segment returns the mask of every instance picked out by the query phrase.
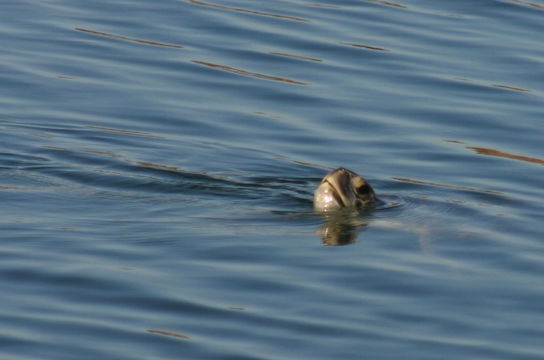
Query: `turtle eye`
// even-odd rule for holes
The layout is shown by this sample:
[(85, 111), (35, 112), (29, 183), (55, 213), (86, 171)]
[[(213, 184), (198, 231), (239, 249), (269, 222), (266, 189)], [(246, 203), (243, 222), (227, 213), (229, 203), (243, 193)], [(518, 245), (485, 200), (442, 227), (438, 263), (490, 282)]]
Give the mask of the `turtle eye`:
[(369, 189), (369, 185), (365, 183), (360, 186), (356, 188), (357, 193), (360, 194), (364, 194), (368, 193)]

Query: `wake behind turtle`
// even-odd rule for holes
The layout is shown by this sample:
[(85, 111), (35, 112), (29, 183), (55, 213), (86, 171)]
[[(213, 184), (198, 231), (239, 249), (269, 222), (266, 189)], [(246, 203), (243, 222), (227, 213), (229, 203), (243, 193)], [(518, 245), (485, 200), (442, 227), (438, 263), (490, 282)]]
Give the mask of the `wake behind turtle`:
[[(398, 198), (393, 201), (378, 199), (374, 190), (366, 180), (355, 172), (342, 167), (333, 170), (324, 176), (314, 193), (314, 209), (323, 215), (326, 220), (317, 231), (325, 245), (346, 245), (354, 242), (362, 229), (369, 225), (370, 220), (374, 225), (378, 222), (372, 212), (397, 208), (403, 203), (398, 202)], [(395, 228), (409, 231), (418, 234), (420, 242), (427, 236), (428, 230), (426, 226), (416, 221), (398, 224), (386, 218), (385, 224), (387, 228)]]
[[(422, 249), (427, 249), (432, 238), (457, 236), (462, 237), (468, 236), (466, 231), (460, 231), (459, 227), (452, 226), (456, 217), (461, 225), (466, 222), (466, 214), (470, 212), (477, 214), (474, 218), (481, 218), (480, 207), (471, 207), (467, 205), (467, 201), (435, 199), (427, 194), (423, 195), (414, 194), (407, 196), (384, 194), (378, 198), (374, 190), (366, 180), (356, 173), (344, 168), (337, 168), (324, 176), (314, 193), (314, 208), (325, 220), (316, 232), (321, 238), (324, 245), (345, 245), (355, 242), (361, 231), (371, 225), (375, 228), (406, 232), (416, 235)], [(479, 200), (483, 196), (493, 196), (495, 203), (501, 194), (493, 191), (452, 185), (442, 184), (398, 178), (406, 182), (414, 183), (420, 186), (430, 186), (464, 192), (470, 194), (477, 194)]]

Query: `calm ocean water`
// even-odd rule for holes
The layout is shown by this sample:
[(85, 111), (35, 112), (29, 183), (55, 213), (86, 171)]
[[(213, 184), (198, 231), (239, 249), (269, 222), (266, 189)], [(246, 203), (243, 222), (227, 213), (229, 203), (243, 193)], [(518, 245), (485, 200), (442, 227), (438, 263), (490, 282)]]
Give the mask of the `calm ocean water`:
[[(397, 0), (262, 1), (218, 0), (113, 1), (10, 0), (0, 5), (1, 50), (0, 55), (0, 359), (348, 359), (544, 359), (544, 200), (544, 84), (544, 0)], [(383, 202), (379, 207), (350, 218), (325, 218), (312, 211), (312, 194), (322, 175), (341, 165), (366, 176)]]

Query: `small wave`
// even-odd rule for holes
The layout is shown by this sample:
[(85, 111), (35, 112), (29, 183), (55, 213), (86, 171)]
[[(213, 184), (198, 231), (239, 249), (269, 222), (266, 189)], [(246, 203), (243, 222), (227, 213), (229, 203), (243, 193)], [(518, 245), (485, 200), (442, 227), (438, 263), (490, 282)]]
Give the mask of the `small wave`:
[(283, 19), (304, 22), (309, 22), (310, 20), (303, 18), (294, 16), (278, 14), (260, 11), (233, 7), (211, 3), (202, 1), (192, 0), (187, 1), (191, 3), (197, 5), (215, 8), (217, 9), (233, 11), (251, 14), (263, 16), (273, 17)]
[(183, 46), (172, 44), (163, 43), (159, 42), (140, 39), (119, 35), (97, 31), (89, 29), (81, 28), (77, 27), (73, 29), (78, 31), (100, 36), (123, 40), (140, 43), (148, 45), (175, 48), (183, 48)]
[(308, 83), (304, 82), (283, 77), (274, 76), (245, 70), (229, 66), (223, 65), (202, 61), (196, 60), (192, 60), (192, 62), (197, 64), (206, 66), (241, 75), (248, 76), (268, 80), (270, 80), (287, 83), (299, 85), (309, 85)]

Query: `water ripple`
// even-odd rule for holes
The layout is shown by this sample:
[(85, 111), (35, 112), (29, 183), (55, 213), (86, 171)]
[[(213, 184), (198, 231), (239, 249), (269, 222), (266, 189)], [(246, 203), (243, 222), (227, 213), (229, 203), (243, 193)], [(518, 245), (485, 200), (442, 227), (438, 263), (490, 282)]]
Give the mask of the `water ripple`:
[(215, 8), (217, 9), (233, 11), (252, 14), (256, 15), (272, 17), (289, 20), (305, 22), (309, 22), (310, 20), (299, 17), (279, 14), (272, 13), (254, 10), (233, 7), (211, 3), (202, 1), (192, 0), (186, 0), (193, 4), (203, 6)]
[(107, 33), (88, 29), (75, 27), (75, 30), (82, 32), (89, 33), (95, 35), (107, 37), (117, 39), (135, 42), (144, 44), (164, 47), (179, 48), (183, 48), (183, 46), (171, 44), (162, 43), (154, 41), (132, 38), (124, 36)]
[(213, 68), (219, 69), (225, 71), (241, 75), (254, 77), (267, 80), (271, 80), (276, 81), (293, 84), (300, 85), (309, 85), (308, 83), (286, 78), (274, 76), (258, 73), (236, 68), (229, 66), (223, 65), (207, 62), (196, 60), (192, 60), (192, 62), (198, 64)]

